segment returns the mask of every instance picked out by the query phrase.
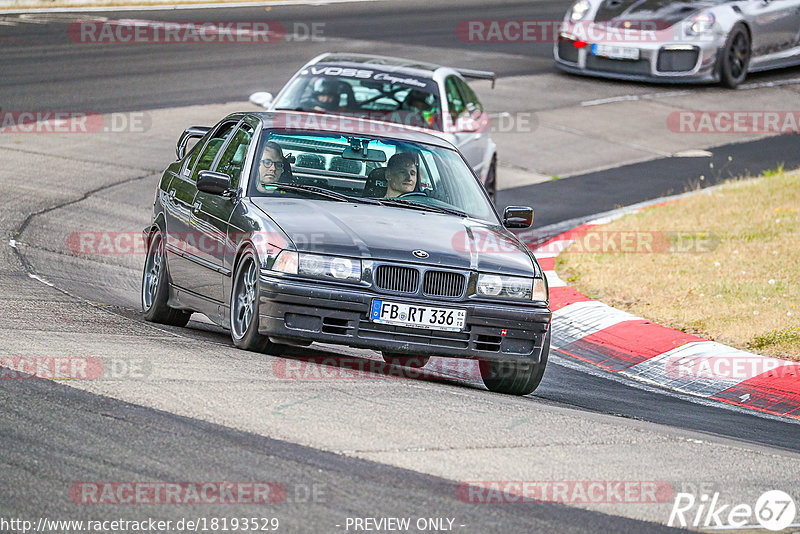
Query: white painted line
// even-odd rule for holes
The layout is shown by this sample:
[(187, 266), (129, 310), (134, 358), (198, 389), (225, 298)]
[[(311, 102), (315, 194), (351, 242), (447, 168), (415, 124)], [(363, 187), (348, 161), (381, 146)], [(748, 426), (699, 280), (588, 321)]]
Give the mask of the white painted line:
[(787, 85), (791, 85), (800, 84), (800, 78), (791, 78), (793, 79), (780, 80), (765, 82), (760, 82), (745, 84), (740, 85), (738, 89), (741, 90), (745, 90), (762, 88), (771, 87), (777, 87)]
[(213, 3), (191, 4), (171, 4), (155, 5), (121, 6), (73, 7), (45, 8), (28, 8), (6, 9), (0, 10), (0, 13), (8, 14), (48, 12), (52, 13), (69, 12), (107, 12), (140, 11), (177, 10), (253, 7), (298, 6), (304, 5), (315, 6), (342, 3), (371, 2), (386, 0), (317, 0), (313, 1), (305, 0), (282, 0), (278, 1), (250, 2)]
[(711, 157), (713, 156), (712, 152), (705, 150), (697, 149), (692, 150), (687, 150), (675, 153), (672, 154), (672, 157), (681, 158), (690, 158)]
[(38, 281), (50, 287), (55, 287), (54, 284), (39, 276), (34, 274), (28, 273), (28, 276), (33, 279)]
[(681, 90), (679, 91), (670, 91), (658, 93), (651, 93), (640, 95), (626, 95), (586, 101), (581, 102), (581, 107), (587, 107), (628, 101), (651, 100), (679, 96), (685, 96), (693, 94), (696, 91), (690, 90)]
[(552, 321), (553, 344), (562, 347), (621, 322), (642, 319), (638, 316), (616, 309), (597, 301), (587, 301), (574, 303), (553, 312)]

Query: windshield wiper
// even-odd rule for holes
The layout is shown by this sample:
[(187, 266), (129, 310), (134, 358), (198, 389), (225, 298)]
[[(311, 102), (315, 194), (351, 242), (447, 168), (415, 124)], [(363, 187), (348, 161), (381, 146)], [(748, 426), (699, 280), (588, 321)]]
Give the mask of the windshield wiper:
[(381, 205), (381, 203), (377, 200), (364, 198), (354, 197), (332, 191), (321, 187), (309, 185), (273, 183), (271, 184), (267, 184), (267, 187), (273, 187), (280, 189), (291, 191), (304, 191), (313, 193), (323, 197), (344, 202), (351, 202)]
[(461, 217), (470, 217), (466, 212), (452, 208), (441, 207), (410, 200), (391, 198), (380, 199), (380, 203), (398, 206), (407, 207), (411, 209), (416, 209), (424, 211), (429, 211), (454, 215)]

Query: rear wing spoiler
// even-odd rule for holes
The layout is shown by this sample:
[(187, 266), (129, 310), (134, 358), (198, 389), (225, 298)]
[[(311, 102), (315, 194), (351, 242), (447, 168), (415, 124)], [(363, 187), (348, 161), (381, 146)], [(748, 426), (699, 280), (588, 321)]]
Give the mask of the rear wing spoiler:
[(496, 75), (494, 72), (475, 70), (458, 68), (457, 71), (460, 74), (465, 78), (491, 80), (492, 84), (492, 89), (494, 89), (496, 80)]

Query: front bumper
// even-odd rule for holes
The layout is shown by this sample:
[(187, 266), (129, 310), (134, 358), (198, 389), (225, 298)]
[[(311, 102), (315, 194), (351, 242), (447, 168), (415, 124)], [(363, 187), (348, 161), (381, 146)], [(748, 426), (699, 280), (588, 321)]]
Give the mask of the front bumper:
[[(457, 301), (435, 301), (384, 295), (360, 288), (346, 289), (261, 274), (259, 294), (259, 333), (274, 338), (302, 341), (315, 341), (398, 353), (517, 362), (540, 363), (542, 356), (542, 348), (550, 325), (551, 313), (547, 307), (539, 307)], [(403, 302), (463, 309), (467, 310), (465, 328), (460, 332), (429, 330), (374, 323), (367, 318), (373, 298), (386, 298)]]
[(580, 48), (576, 48), (574, 42), (584, 42), (570, 32), (561, 32), (554, 46), (554, 56), (556, 67), (570, 73), (625, 80), (670, 83), (708, 83), (720, 81), (717, 63), (720, 46), (716, 39), (693, 42), (647, 42), (635, 39), (624, 43), (613, 43), (625, 48), (638, 50), (639, 59), (613, 59), (597, 55), (591, 53), (593, 43), (587, 42)]

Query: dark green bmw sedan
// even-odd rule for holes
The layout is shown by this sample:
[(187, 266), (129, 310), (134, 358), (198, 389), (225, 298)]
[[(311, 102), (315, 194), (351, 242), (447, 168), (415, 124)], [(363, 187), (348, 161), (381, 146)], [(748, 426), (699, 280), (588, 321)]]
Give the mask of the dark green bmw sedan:
[(212, 127), (189, 127), (177, 142), (177, 160), (168, 166), (155, 193), (153, 219), (145, 229), (147, 249), (141, 294), (144, 317), (149, 321), (184, 326), (193, 312), (201, 313), (230, 331), (234, 344), (242, 349), (278, 354), (289, 345), (307, 345), (316, 341), (377, 350), (394, 365), (423, 366), (431, 355), (479, 360), (483, 381), (491, 391), (522, 395), (534, 391), (542, 379), (550, 347), (550, 318), (547, 282), (533, 254), (507, 229), (529, 227), (534, 217), (531, 207), (507, 207), (501, 218), (462, 155), (447, 141), (420, 130), (361, 119), (312, 113), (233, 113)]

